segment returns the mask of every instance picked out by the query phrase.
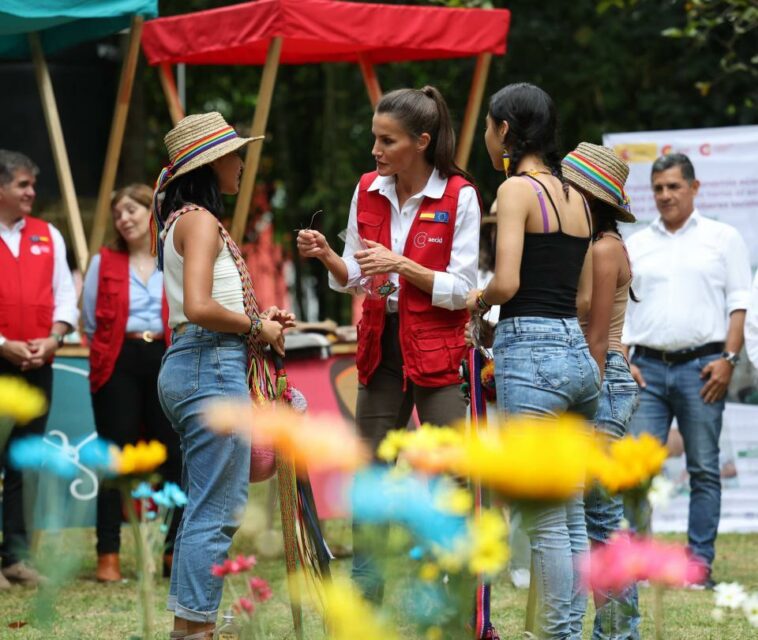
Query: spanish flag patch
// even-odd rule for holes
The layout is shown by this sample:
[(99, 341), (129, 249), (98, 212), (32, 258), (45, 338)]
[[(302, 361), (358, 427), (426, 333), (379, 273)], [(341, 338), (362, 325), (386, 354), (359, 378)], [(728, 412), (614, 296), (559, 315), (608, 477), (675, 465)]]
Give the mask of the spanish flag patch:
[(445, 211), (437, 211), (433, 212), (422, 212), (419, 216), (420, 220), (426, 220), (441, 223), (448, 223), (449, 219), (449, 213)]

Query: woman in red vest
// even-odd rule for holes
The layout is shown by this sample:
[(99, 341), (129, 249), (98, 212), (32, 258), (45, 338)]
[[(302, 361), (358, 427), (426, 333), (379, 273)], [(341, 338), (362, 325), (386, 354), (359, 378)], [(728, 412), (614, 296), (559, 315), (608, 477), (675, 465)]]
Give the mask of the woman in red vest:
[[(117, 191), (111, 201), (112, 218), (116, 234), (112, 248), (104, 248), (93, 258), (84, 283), (83, 298), (84, 329), (90, 340), (90, 382), (96, 429), (99, 436), (120, 446), (143, 440), (159, 440), (167, 446), (168, 459), (161, 471), (164, 480), (179, 484), (181, 474), (181, 456), (178, 437), (163, 413), (157, 394), (157, 378), (169, 333), (166, 326), (167, 308), (163, 292), (163, 276), (150, 252), (150, 208), (153, 190), (145, 185), (136, 184)], [(102, 582), (121, 581), (119, 555), (122, 508), (120, 491), (101, 485), (97, 501), (97, 579)], [(169, 563), (180, 514), (175, 513), (167, 535), (165, 562)]]
[[(297, 239), (300, 256), (318, 258), (329, 271), (330, 286), (339, 292), (367, 292), (359, 327), (356, 360), (360, 380), (356, 416), (358, 428), (374, 450), (389, 430), (406, 426), (415, 405), (420, 421), (443, 426), (465, 416), (465, 402), (461, 393), (458, 369), (465, 352), (466, 292), (476, 283), (479, 245), (480, 205), (478, 194), (466, 173), (454, 163), (454, 135), (447, 106), (437, 88), (427, 86), (420, 90), (403, 88), (386, 94), (377, 105), (372, 124), (376, 170), (362, 176), (355, 191), (350, 208), (345, 249), (341, 258), (329, 245), (323, 235), (313, 230), (300, 231)], [(360, 528), (354, 532), (353, 578), (368, 599), (378, 603), (383, 597), (383, 578), (373, 562)], [(372, 541), (384, 537), (372, 532)]]

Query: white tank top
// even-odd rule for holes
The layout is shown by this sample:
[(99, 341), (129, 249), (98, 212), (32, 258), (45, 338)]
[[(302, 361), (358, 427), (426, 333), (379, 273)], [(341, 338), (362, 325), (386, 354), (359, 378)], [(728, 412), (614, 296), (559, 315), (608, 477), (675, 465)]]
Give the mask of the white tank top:
[[(169, 326), (173, 328), (188, 320), (184, 313), (183, 298), (183, 258), (175, 249), (173, 236), (177, 224), (173, 223), (170, 228), (164, 242), (164, 283), (169, 309)], [(212, 298), (222, 306), (234, 312), (245, 314), (244, 308), (242, 286), (238, 271), (228, 247), (225, 243), (214, 263), (212, 291)]]

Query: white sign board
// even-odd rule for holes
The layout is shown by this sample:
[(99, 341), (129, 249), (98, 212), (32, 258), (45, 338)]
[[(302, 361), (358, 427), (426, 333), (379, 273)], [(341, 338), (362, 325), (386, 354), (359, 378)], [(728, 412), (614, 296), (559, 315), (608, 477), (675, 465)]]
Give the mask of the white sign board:
[(732, 127), (604, 134), (604, 145), (612, 148), (630, 164), (630, 171), (626, 190), (631, 199), (632, 210), (638, 220), (637, 225), (623, 225), (626, 236), (658, 216), (650, 186), (650, 172), (653, 161), (662, 154), (677, 152), (686, 154), (694, 164), (696, 176), (702, 184), (695, 205), (701, 214), (731, 224), (741, 232), (749, 248), (753, 267), (758, 267), (758, 126)]

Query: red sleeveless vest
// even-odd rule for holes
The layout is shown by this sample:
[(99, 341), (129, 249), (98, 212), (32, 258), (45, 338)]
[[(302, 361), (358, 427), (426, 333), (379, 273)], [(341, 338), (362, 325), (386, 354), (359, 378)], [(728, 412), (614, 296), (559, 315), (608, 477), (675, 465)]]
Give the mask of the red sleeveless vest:
[(25, 341), (49, 336), (53, 325), (54, 303), (53, 280), (55, 251), (50, 227), (47, 222), (27, 215), (22, 231), (18, 258), (14, 257), (4, 241), (0, 241), (0, 333), (8, 339)]
[[(469, 315), (466, 309), (452, 311), (433, 306), (431, 295), (414, 286), (401, 277), (398, 302), (400, 345), (403, 357), (404, 376), (420, 386), (439, 387), (459, 383), (459, 364), (465, 355), (464, 327)], [(453, 176), (448, 179), (444, 195), (440, 199), (424, 198), (410, 229), (403, 253), (409, 259), (434, 271), (445, 271), (449, 263), (455, 227), (459, 191), (465, 186), (473, 186), (461, 176)], [(377, 191), (367, 190), (378, 174), (373, 172), (363, 175), (360, 181), (357, 205), (357, 221), (359, 237), (381, 243), (391, 249), (391, 207), (389, 201)], [(358, 341), (356, 359), (360, 383), (367, 384), (381, 361), (381, 338), (385, 321), (385, 299), (367, 299), (363, 302), (363, 315), (358, 327)]]
[[(89, 376), (91, 392), (97, 392), (110, 378), (124, 342), (129, 312), (129, 257), (127, 252), (117, 251), (102, 247), (100, 253), (101, 257), (98, 276), (98, 288), (95, 312), (96, 326), (90, 347), (90, 372)], [(162, 316), (165, 340), (168, 345), (170, 338), (170, 331), (168, 327), (168, 307), (164, 292), (162, 304)]]

